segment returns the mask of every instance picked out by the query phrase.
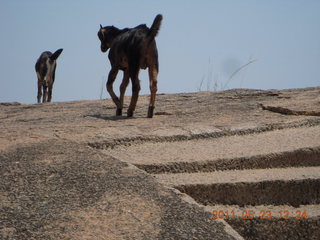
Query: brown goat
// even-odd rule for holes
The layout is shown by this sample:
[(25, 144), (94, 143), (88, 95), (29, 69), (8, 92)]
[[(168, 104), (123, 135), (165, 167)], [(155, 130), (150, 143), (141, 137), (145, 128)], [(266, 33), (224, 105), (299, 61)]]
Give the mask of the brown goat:
[[(113, 26), (102, 27), (100, 24), (100, 29), (98, 32), (98, 36), (101, 42), (101, 51), (105, 52), (110, 48), (108, 56), (111, 64), (111, 69), (108, 76), (107, 86), (107, 90), (112, 98), (117, 107), (116, 114), (117, 116), (121, 116), (123, 107), (124, 95), (130, 79), (132, 83), (132, 95), (130, 104), (127, 113), (127, 117), (132, 117), (136, 107), (140, 89), (140, 82), (138, 78), (140, 69), (144, 69), (148, 68), (151, 96), (148, 111), (148, 117), (153, 117), (153, 113), (155, 106), (155, 101), (157, 89), (157, 77), (159, 69), (158, 55), (155, 38), (159, 30), (162, 19), (162, 15), (158, 14), (155, 18), (151, 28), (149, 28), (144, 24), (138, 26), (134, 28), (126, 28), (121, 30)], [(113, 91), (113, 84), (119, 70), (122, 70), (124, 73), (122, 82), (120, 86), (120, 100)]]

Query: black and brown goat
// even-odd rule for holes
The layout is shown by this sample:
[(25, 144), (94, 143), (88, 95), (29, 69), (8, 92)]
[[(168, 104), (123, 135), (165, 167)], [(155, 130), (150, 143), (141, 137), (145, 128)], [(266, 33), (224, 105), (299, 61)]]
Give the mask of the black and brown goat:
[[(157, 77), (159, 69), (158, 55), (155, 38), (159, 31), (162, 19), (162, 15), (158, 14), (155, 18), (151, 28), (149, 28), (144, 24), (138, 25), (137, 27), (131, 28), (119, 29), (113, 26), (102, 27), (100, 24), (100, 29), (98, 32), (98, 36), (101, 42), (101, 51), (105, 52), (110, 48), (108, 56), (111, 64), (111, 69), (108, 76), (107, 85), (107, 90), (112, 98), (117, 107), (116, 114), (118, 116), (122, 115), (123, 104), (125, 91), (128, 85), (130, 78), (132, 83), (132, 95), (130, 104), (127, 113), (127, 117), (132, 117), (135, 109), (139, 94), (140, 88), (140, 82), (138, 78), (140, 69), (144, 69), (148, 68), (151, 96), (147, 116), (151, 118), (153, 114), (157, 89)], [(122, 82), (120, 86), (120, 100), (113, 91), (113, 83), (119, 70), (122, 70), (124, 73)]]
[(42, 101), (43, 103), (51, 101), (53, 84), (55, 79), (56, 61), (56, 60), (60, 55), (63, 50), (64, 49), (59, 49), (53, 53), (46, 51), (41, 54), (36, 63), (35, 68), (37, 74), (38, 82), (38, 87), (37, 102), (40, 103), (41, 101), (42, 91), (43, 89), (43, 97)]

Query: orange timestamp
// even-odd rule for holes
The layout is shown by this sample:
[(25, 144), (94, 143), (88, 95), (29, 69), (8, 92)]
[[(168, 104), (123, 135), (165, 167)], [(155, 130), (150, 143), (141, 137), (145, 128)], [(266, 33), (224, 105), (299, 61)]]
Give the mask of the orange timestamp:
[(231, 211), (227, 210), (213, 210), (211, 220), (222, 219), (238, 218), (247, 219), (252, 219), (256, 218), (261, 219), (271, 219), (275, 218), (280, 219), (284, 219), (293, 218), (302, 220), (308, 218), (307, 214), (307, 210), (294, 210), (296, 211), (282, 210), (278, 211), (262, 210), (257, 211), (251, 210), (236, 211), (232, 210)]

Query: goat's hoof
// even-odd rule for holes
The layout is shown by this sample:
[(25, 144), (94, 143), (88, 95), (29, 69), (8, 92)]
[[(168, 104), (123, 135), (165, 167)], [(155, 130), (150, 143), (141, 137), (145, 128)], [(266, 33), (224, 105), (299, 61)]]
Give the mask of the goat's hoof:
[(147, 114), (148, 118), (152, 118), (153, 116), (154, 108), (156, 107), (153, 106), (149, 106), (148, 112), (148, 116)]
[(116, 112), (116, 116), (122, 116), (122, 109), (117, 109)]
[(133, 117), (133, 111), (132, 110), (128, 110), (127, 113), (127, 117)]

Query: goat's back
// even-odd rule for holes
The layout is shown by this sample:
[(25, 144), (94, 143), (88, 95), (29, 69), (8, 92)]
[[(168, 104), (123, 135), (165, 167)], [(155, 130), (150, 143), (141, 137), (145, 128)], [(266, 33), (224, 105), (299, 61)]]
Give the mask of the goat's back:
[[(133, 28), (129, 28), (123, 29), (121, 33), (116, 37), (112, 43), (109, 54), (109, 58), (112, 63), (116, 63), (122, 62), (124, 58), (128, 60), (129, 65), (140, 65), (141, 68), (146, 68), (147, 64), (147, 59), (151, 59), (157, 58), (157, 51), (155, 42), (154, 37), (150, 36), (150, 29), (144, 23)], [(141, 59), (146, 59), (145, 62)], [(154, 62), (158, 60), (152, 60)]]

